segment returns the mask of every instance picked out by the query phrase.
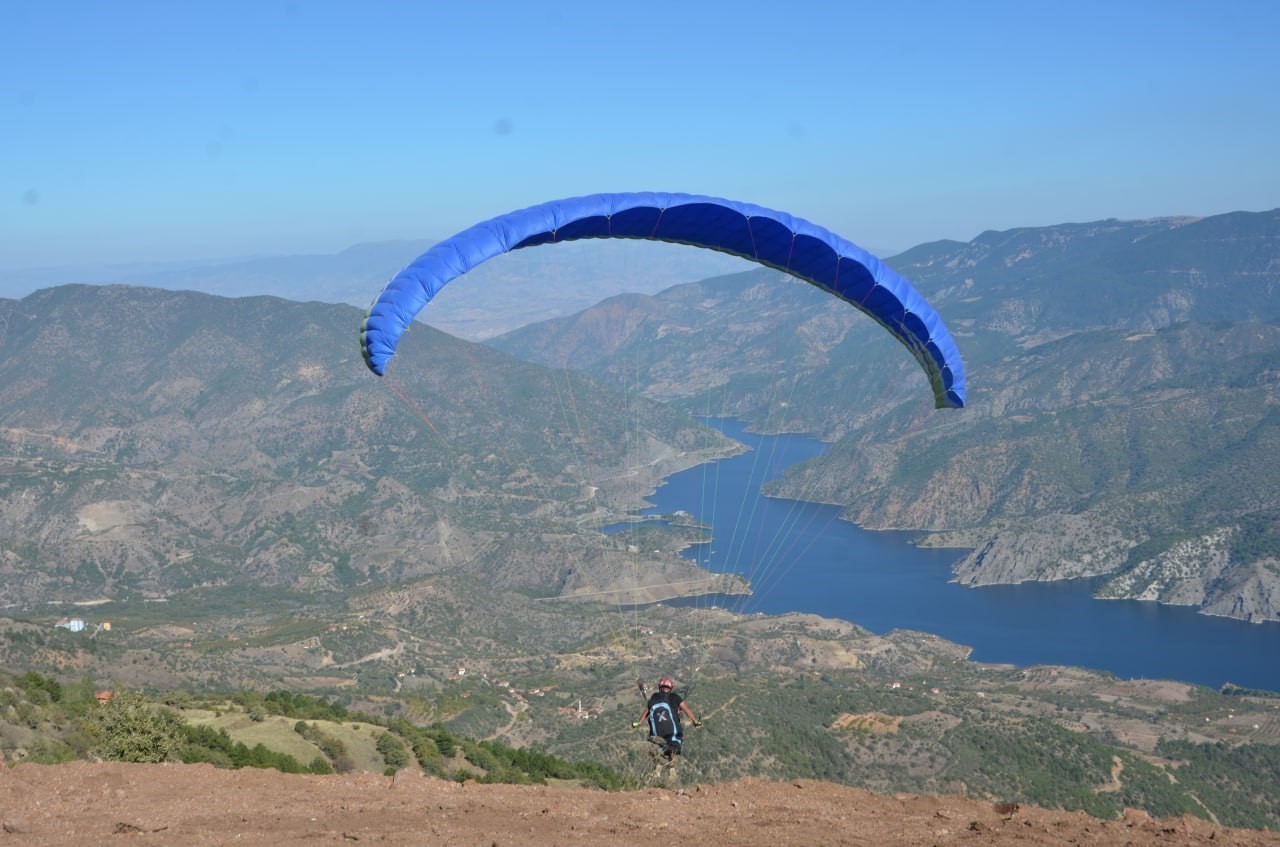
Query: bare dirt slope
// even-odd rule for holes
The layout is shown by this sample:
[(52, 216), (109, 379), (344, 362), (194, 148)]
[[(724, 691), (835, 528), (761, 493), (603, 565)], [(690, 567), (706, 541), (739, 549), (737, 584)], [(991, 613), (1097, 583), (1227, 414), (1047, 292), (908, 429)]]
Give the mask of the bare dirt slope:
[(221, 770), (205, 765), (136, 765), (81, 762), (58, 766), (26, 765), (0, 771), (0, 845), (137, 844), (170, 845), (283, 845), (363, 842), (394, 845), (628, 845), (672, 839), (684, 845), (1002, 845), (1237, 845), (1245, 847), (1280, 844), (1280, 834), (1226, 829), (1191, 817), (1158, 821), (1134, 812), (1121, 821), (1103, 821), (1080, 814), (1025, 808), (1011, 810), (983, 802), (949, 797), (883, 796), (827, 783), (745, 781), (675, 790), (652, 789), (618, 794), (586, 789), (452, 783), (405, 772), (394, 778), (374, 775), (296, 776), (261, 770)]

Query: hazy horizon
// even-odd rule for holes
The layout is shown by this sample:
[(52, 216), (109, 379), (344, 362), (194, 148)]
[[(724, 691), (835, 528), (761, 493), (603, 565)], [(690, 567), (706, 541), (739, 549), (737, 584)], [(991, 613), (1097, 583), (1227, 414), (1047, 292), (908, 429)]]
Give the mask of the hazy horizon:
[(338, 252), (351, 245), (392, 240), (440, 240), (488, 218), (552, 199), (602, 192), (663, 191), (707, 194), (790, 212), (881, 254), (936, 240), (968, 241), (985, 231), (1089, 221), (1266, 210), (1280, 205), (1280, 171), (1273, 161), (1280, 134), (1280, 61), (1272, 43), (1280, 6), (1257, 0), (1212, 7), (1189, 1), (1042, 5), (996, 0), (974, 6), (912, 1), (890, 6), (803, 0), (784, 9), (757, 1), (650, 4), (641, 11), (571, 1), (548, 8), (513, 2), (435, 5), (250, 2), (178, 7), (149, 0), (110, 4), (69, 0), (10, 8), (0, 38), (0, 95), (8, 130), (0, 138), (0, 270)]

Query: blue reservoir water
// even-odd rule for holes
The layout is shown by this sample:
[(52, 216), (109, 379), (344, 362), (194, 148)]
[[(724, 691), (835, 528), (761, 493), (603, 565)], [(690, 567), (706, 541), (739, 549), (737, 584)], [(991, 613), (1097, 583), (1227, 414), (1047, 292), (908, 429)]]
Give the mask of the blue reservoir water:
[(790, 465), (824, 452), (824, 444), (796, 435), (762, 437), (746, 432), (739, 421), (713, 420), (707, 422), (753, 449), (747, 453), (673, 475), (650, 499), (649, 515), (686, 511), (711, 528), (714, 541), (688, 549), (687, 556), (713, 571), (736, 571), (752, 580), (752, 597), (699, 598), (743, 612), (805, 612), (846, 620), (880, 634), (893, 629), (921, 630), (972, 648), (973, 661), (1018, 664), (1062, 664), (1109, 671), (1123, 678), (1175, 679), (1216, 687), (1226, 682), (1280, 692), (1280, 623), (1252, 624), (1197, 614), (1190, 609), (1137, 601), (1101, 601), (1091, 598), (1092, 580), (969, 588), (951, 582), (951, 567), (964, 551), (916, 548), (906, 533), (865, 531), (838, 519), (838, 507), (761, 497), (760, 487)]

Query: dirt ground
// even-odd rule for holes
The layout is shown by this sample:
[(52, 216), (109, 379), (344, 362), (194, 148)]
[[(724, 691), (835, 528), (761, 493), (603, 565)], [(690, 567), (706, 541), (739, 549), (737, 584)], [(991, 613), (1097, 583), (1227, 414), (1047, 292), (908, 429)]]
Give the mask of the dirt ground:
[(482, 847), (573, 845), (634, 845), (670, 840), (683, 845), (867, 845), (1131, 845), (1280, 845), (1280, 833), (1232, 830), (1192, 818), (1153, 820), (1143, 813), (1130, 812), (1120, 821), (1103, 821), (1081, 814), (1026, 808), (1013, 810), (974, 800), (906, 795), (887, 797), (826, 783), (746, 780), (725, 784), (616, 793), (585, 789), (453, 783), (404, 771), (398, 775), (298, 776), (257, 769), (221, 770), (205, 765), (138, 765), (79, 762), (54, 766), (26, 764), (0, 771), (0, 845), (137, 844), (166, 845), (280, 845), (366, 842), (391, 845), (476, 845)]

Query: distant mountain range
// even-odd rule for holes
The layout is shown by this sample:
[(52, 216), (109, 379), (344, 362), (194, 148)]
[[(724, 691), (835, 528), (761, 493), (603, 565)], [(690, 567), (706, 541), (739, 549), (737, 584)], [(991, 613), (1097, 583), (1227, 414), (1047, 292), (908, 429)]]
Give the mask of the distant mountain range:
[[(627, 291), (654, 293), (676, 283), (693, 281), (745, 265), (742, 261), (714, 252), (685, 247), (616, 241), (568, 243), (549, 249), (515, 251), (486, 263), (441, 292), (423, 321), (458, 337), (479, 341), (534, 321), (577, 312), (613, 293)], [(0, 297), (21, 298), (38, 289), (68, 284), (123, 284), (172, 290), (191, 290), (227, 297), (270, 295), (301, 302), (345, 303), (364, 309), (391, 278), (432, 244), (424, 240), (360, 244), (333, 255), (268, 256), (237, 260), (46, 268), (0, 273)]]
[(970, 548), (956, 575), (971, 584), (1108, 575), (1101, 597), (1141, 597), (1254, 621), (1280, 619), (1280, 352), (1280, 210), (1212, 217), (1103, 222), (985, 233), (969, 243), (939, 242), (908, 250), (892, 263), (936, 305), (957, 339), (968, 366), (969, 406), (960, 412), (934, 412), (914, 361), (855, 310), (781, 274), (763, 270), (676, 287), (655, 296), (619, 296), (576, 315), (526, 327), (490, 342), (504, 351), (548, 365), (576, 369), (689, 411), (741, 417), (763, 431), (808, 431), (834, 442), (828, 454), (799, 468), (772, 489), (778, 495), (846, 505), (846, 517), (865, 527), (929, 530), (925, 543)]

